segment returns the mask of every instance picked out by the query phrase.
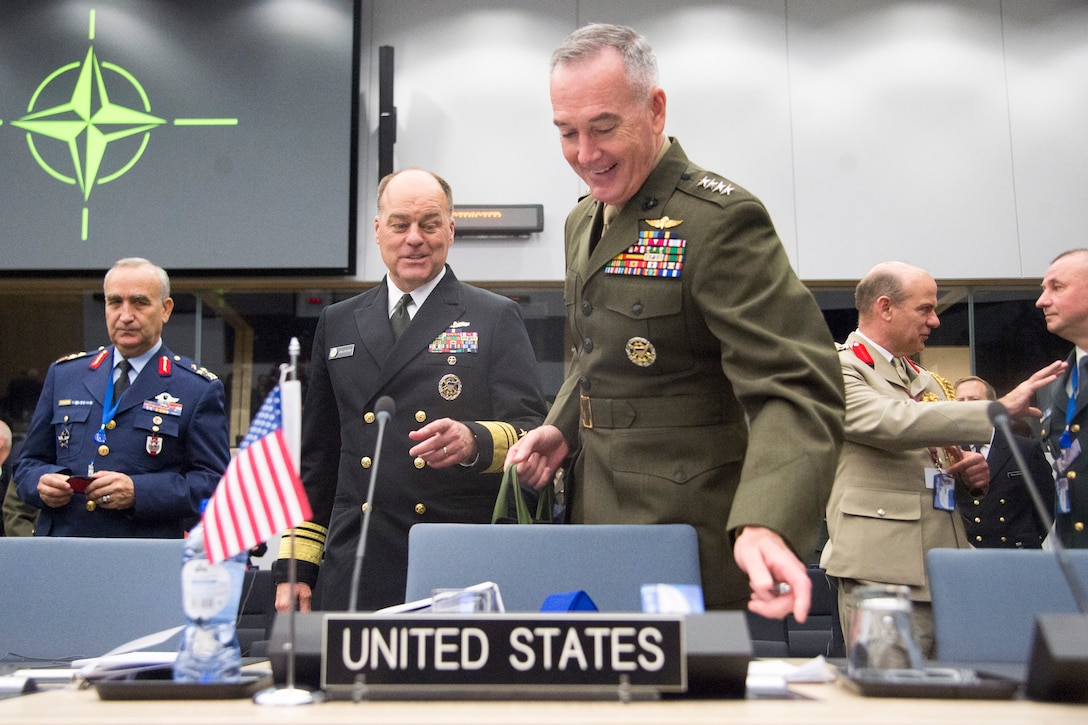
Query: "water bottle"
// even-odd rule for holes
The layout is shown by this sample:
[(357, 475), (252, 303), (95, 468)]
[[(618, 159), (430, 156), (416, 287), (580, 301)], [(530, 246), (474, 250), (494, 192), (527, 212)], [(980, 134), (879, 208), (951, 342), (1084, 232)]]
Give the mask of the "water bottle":
[(239, 681), (241, 672), (241, 655), (236, 633), (236, 622), (248, 553), (244, 551), (215, 565), (210, 564), (206, 556), (202, 523), (198, 523), (187, 536), (183, 549), (181, 576), (183, 607), (187, 619), (173, 673), (173, 681), (181, 683), (219, 683)]

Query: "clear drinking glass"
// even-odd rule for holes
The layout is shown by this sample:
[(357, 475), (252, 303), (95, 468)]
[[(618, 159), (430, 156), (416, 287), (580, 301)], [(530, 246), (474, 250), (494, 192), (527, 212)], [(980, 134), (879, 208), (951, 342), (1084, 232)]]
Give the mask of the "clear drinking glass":
[(908, 587), (893, 585), (864, 585), (856, 588), (849, 596), (852, 604), (847, 642), (849, 643), (848, 660), (849, 675), (854, 676), (868, 669), (884, 670), (923, 669), (924, 660), (912, 629), (912, 607)]

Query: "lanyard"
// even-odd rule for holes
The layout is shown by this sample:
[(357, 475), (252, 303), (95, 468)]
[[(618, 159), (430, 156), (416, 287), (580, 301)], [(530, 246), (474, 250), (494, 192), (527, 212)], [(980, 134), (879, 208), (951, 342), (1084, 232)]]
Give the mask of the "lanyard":
[(1080, 365), (1074, 364), (1071, 374), (1071, 393), (1067, 404), (1066, 415), (1066, 427), (1059, 439), (1060, 448), (1066, 449), (1070, 448), (1073, 442), (1070, 430), (1075, 413), (1079, 379), (1078, 369)]
[(113, 366), (113, 359), (111, 355), (111, 373), (107, 379), (108, 383), (102, 413), (101, 426), (99, 431), (95, 434), (94, 438), (97, 443), (102, 444), (106, 444), (106, 426), (115, 416), (119, 406), (119, 399), (114, 402), (114, 383), (112, 374)]

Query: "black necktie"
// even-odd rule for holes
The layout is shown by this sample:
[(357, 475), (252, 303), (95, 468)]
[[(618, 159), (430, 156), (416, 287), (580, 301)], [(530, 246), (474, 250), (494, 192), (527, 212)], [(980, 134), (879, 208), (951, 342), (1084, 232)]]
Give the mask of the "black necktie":
[(399, 338), (409, 324), (411, 319), (408, 313), (407, 308), (408, 304), (412, 302), (412, 298), (410, 294), (405, 293), (400, 299), (395, 307), (390, 319), (395, 338)]
[(126, 359), (122, 359), (119, 365), (120, 375), (114, 383), (113, 390), (113, 399), (115, 403), (120, 400), (120, 397), (129, 386), (129, 372), (131, 368), (130, 362)]

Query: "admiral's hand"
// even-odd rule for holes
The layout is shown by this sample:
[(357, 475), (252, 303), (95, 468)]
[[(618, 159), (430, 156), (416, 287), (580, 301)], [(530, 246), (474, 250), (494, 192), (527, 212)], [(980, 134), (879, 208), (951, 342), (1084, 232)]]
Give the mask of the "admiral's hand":
[[(311, 611), (312, 591), (309, 585), (301, 582), (297, 582), (295, 588), (297, 607), (296, 611), (303, 612)], [(275, 609), (279, 612), (284, 612), (288, 611), (291, 605), (290, 590), (290, 584), (287, 582), (282, 582), (277, 585), (275, 601)]]

